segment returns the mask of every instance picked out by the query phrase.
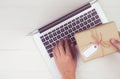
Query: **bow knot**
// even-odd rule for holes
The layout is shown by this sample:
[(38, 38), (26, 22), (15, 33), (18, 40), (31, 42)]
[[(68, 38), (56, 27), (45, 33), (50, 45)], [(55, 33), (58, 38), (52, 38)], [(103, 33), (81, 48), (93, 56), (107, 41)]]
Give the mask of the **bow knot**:
[[(96, 41), (94, 42), (90, 42), (90, 44), (98, 44), (96, 45), (101, 46), (102, 53), (103, 52), (103, 48), (109, 48), (111, 46), (109, 42), (110, 41), (103, 41), (102, 37), (103, 39), (101, 31), (99, 34), (97, 34), (99, 33), (93, 30), (91, 30), (91, 37)], [(104, 52), (103, 55), (104, 57)]]

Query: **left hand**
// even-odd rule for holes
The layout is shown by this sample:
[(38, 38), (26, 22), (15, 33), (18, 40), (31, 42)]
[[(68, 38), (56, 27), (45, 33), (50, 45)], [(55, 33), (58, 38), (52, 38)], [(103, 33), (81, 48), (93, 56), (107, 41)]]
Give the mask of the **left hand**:
[(77, 62), (77, 58), (75, 50), (75, 48), (74, 44), (69, 44), (67, 39), (63, 40), (65, 41), (61, 41), (54, 47), (53, 52), (54, 57), (56, 65), (57, 65), (59, 72), (60, 72), (63, 79), (75, 79), (76, 66)]

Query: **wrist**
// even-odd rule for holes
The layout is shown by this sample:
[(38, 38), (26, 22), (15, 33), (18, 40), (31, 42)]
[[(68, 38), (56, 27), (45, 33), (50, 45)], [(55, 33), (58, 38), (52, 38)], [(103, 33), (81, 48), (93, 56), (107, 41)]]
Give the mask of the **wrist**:
[(65, 75), (62, 75), (62, 79), (75, 79), (76, 78), (75, 74), (71, 74), (67, 75), (63, 74)]
[(74, 77), (70, 76), (72, 77), (68, 76), (66, 77), (62, 77), (62, 79), (75, 79), (75, 75)]

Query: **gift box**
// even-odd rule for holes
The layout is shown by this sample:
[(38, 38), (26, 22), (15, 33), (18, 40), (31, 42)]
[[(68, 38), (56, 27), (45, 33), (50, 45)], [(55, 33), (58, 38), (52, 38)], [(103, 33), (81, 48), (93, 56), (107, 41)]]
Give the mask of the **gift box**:
[(110, 39), (113, 38), (117, 40), (119, 40), (119, 36), (118, 33), (117, 28), (114, 22), (110, 22), (93, 28), (91, 29), (86, 30), (75, 34), (75, 38), (77, 43), (77, 46), (79, 50), (81, 57), (84, 62), (94, 59), (105, 56), (106, 55), (108, 55), (116, 52), (117, 50), (115, 47), (114, 48), (110, 42)]

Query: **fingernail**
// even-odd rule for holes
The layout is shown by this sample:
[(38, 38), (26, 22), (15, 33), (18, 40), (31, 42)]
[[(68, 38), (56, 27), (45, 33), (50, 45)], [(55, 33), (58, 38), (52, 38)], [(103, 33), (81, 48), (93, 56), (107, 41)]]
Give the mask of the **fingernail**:
[(112, 38), (110, 41), (113, 43), (116, 43), (116, 40)]
[(72, 41), (71, 45), (74, 46), (74, 43)]
[(67, 40), (66, 36), (64, 39), (65, 40)]
[(68, 38), (65, 37), (64, 39), (66, 40)]

